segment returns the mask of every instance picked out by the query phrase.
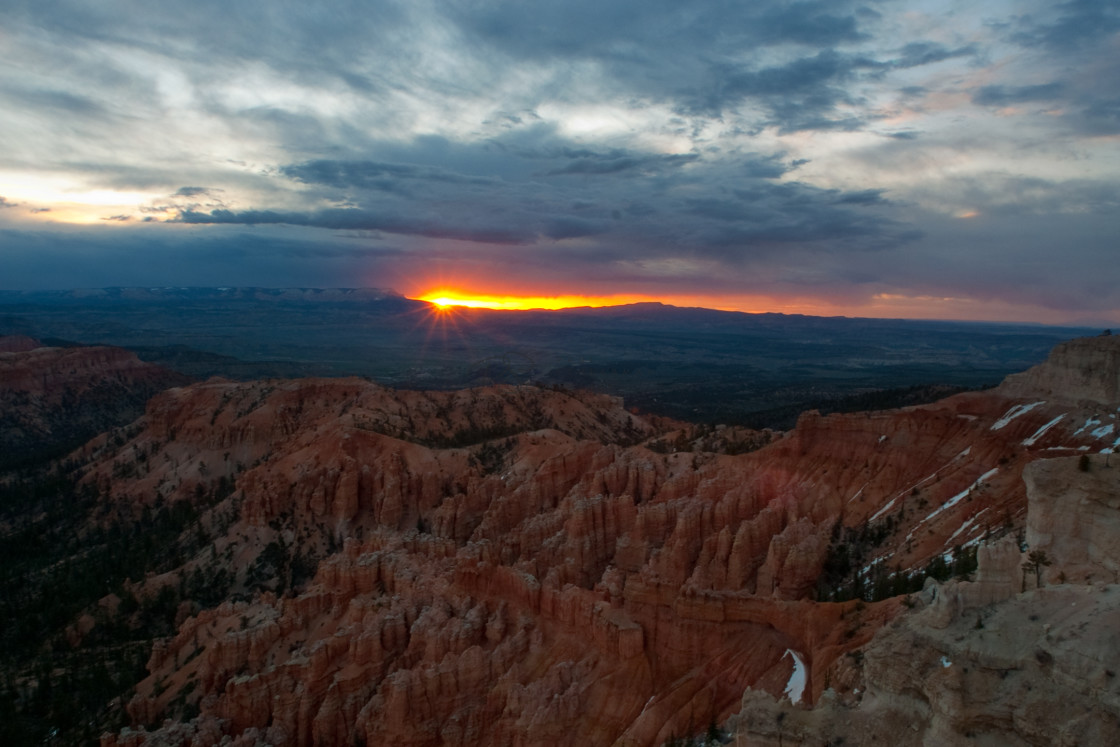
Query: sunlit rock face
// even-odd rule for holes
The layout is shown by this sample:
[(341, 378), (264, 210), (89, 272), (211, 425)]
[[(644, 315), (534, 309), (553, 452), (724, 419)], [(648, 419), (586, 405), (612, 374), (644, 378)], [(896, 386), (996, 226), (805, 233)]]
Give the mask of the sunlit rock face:
[[(1024, 526), (1028, 501), (1022, 471), (1040, 457), (1107, 451), (1116, 439), (1102, 406), (1002, 389), (899, 411), (802, 417), (795, 430), (746, 455), (648, 448), (684, 426), (633, 414), (612, 398), (525, 387), (498, 387), (446, 393), (393, 392), (360, 379), (233, 383), (216, 380), (166, 392), (152, 400), (132, 439), (120, 446), (103, 439), (85, 447), (91, 465), (85, 478), (125, 508), (213, 494), (218, 483), (231, 489), (201, 519), (219, 538), (175, 573), (230, 577), (229, 601), (204, 608), (188, 605), (176, 635), (154, 647), (146, 679), (128, 708), (138, 728), (102, 739), (107, 746), (182, 738), (196, 744), (545, 744), (656, 744), (722, 722), (741, 709), (745, 690), (781, 696), (798, 666), (803, 707), (834, 698), (857, 698), (867, 676), (859, 655), (887, 621), (907, 612), (904, 596), (876, 590), (892, 572), (916, 571), (960, 547), (983, 546), (982, 590), (954, 603), (953, 611), (1016, 592), (1018, 553), (993, 541)], [(843, 544), (855, 566), (847, 573), (874, 602), (826, 600), (837, 590), (822, 582)], [(165, 578), (137, 583), (139, 594), (151, 593)], [(957, 613), (941, 611), (942, 631), (951, 630)]]

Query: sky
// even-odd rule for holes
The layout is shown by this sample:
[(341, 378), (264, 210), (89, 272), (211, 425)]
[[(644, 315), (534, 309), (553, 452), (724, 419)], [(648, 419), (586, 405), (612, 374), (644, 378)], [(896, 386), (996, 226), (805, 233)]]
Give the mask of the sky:
[(645, 300), (717, 308), (830, 315), (1120, 324), (1120, 2), (1090, 0), (789, 2), (623, 0), (338, 2), (6, 0), (0, 8), (0, 288), (14, 290), (126, 286), (378, 287), (412, 296), (567, 298), (571, 303)]

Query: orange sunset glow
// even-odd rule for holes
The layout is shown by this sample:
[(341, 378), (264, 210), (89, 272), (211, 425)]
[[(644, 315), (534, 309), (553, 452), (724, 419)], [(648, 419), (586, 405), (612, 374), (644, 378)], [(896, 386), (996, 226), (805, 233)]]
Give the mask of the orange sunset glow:
[[(1029, 306), (993, 301), (980, 302), (964, 298), (880, 293), (866, 299), (832, 301), (818, 298), (747, 295), (631, 295), (587, 296), (575, 294), (561, 294), (546, 296), (522, 296), (468, 291), (442, 287), (436, 290), (408, 296), (433, 304), (437, 310), (448, 311), (453, 309), (532, 310), (557, 310), (584, 307), (596, 308), (641, 303), (659, 303), (680, 307), (693, 307), (750, 313), (774, 313), (877, 318), (900, 318), (967, 321), (990, 319), (1012, 322), (1035, 322), (1035, 310)], [(1073, 316), (1055, 315), (1052, 321), (1059, 323), (1072, 323), (1078, 320)]]
[(418, 300), (429, 302), (441, 308), (455, 307), (478, 308), (501, 310), (526, 310), (535, 309), (554, 310), (581, 307), (602, 307), (654, 301), (660, 300), (645, 296), (620, 296), (598, 297), (574, 295), (542, 296), (522, 296), (477, 294), (445, 289), (439, 289), (417, 296)]

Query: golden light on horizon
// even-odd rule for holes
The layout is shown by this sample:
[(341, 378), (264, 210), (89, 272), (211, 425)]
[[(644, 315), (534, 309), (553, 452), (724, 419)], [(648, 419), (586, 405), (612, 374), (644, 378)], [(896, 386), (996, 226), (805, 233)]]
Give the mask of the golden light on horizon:
[(653, 301), (658, 300), (650, 297), (635, 297), (625, 296), (597, 297), (573, 295), (547, 296), (522, 296), (474, 294), (445, 289), (440, 289), (418, 296), (418, 300), (429, 302), (441, 309), (447, 309), (452, 307), (479, 308), (499, 310), (553, 310), (582, 307), (603, 307)]
[(433, 305), (432, 313), (445, 323), (453, 318), (454, 309), (535, 310), (556, 310), (583, 307), (597, 308), (642, 303), (660, 303), (672, 306), (743, 312), (751, 314), (767, 313), (798, 314), (813, 316), (843, 316), (860, 318), (927, 319), (966, 321), (985, 320), (1016, 322), (1031, 322), (1030, 309), (1012, 304), (958, 297), (883, 292), (864, 299), (833, 300), (802, 297), (785, 298), (770, 296), (671, 295), (659, 296), (637, 295), (595, 296), (567, 295), (545, 296), (519, 296), (470, 293), (445, 287), (413, 297)]

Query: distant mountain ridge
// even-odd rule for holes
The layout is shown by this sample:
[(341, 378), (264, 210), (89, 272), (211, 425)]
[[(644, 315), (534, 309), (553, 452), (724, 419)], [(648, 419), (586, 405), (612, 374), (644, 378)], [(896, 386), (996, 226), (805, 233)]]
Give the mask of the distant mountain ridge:
[(208, 287), (170, 287), (113, 287), (84, 289), (20, 291), (0, 290), (0, 304), (19, 303), (51, 303), (130, 302), (209, 301), (287, 301), (345, 303), (360, 303), (389, 300), (404, 300), (403, 296), (393, 290), (373, 288), (330, 288)]
[(1074, 337), (1096, 334), (1099, 330), (1022, 325), (806, 316), (677, 307), (654, 302), (611, 307), (513, 311), (461, 308), (441, 309), (383, 288), (195, 288), (173, 287), (0, 292), (0, 333), (126, 347), (148, 360), (196, 377), (222, 376), (244, 380), (274, 376), (364, 376), (397, 388), (449, 389), (496, 384), (539, 384), (591, 390), (617, 396), (642, 411), (691, 421), (786, 429), (802, 408), (845, 409), (841, 400), (885, 390), (986, 387), (1042, 361), (1055, 344)]

